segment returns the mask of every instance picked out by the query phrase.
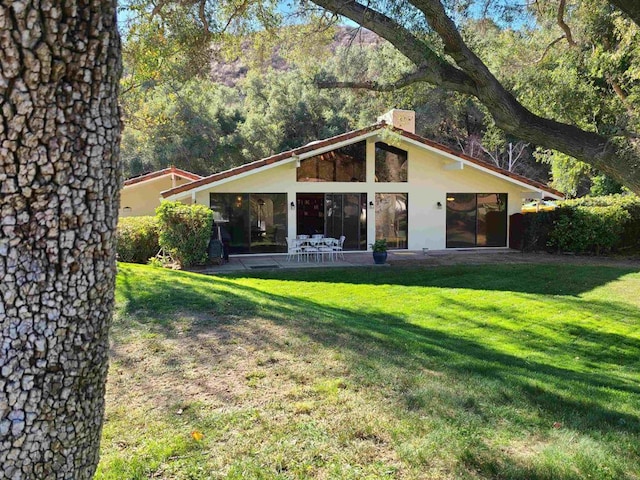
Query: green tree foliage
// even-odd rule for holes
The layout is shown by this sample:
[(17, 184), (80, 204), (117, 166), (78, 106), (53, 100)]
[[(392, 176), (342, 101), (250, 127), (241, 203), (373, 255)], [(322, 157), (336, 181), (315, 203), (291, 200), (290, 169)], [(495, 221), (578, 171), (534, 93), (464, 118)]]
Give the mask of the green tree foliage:
[(204, 80), (194, 79), (184, 84), (164, 83), (148, 89), (142, 94), (125, 99), (127, 120), (122, 142), (122, 154), (125, 167), (125, 175), (129, 176), (174, 165), (204, 175), (242, 163), (246, 160), (243, 151), (245, 142), (238, 130), (244, 118), (241, 100), (235, 90)]
[[(429, 119), (421, 133), (467, 150), (478, 143), (484, 146), (486, 133), (497, 128), (504, 130), (510, 144), (522, 142), (528, 145), (526, 165), (533, 163), (531, 153), (539, 146), (561, 180), (554, 185), (572, 195), (589, 190), (589, 177), (604, 174), (636, 189), (638, 182), (637, 108), (638, 88), (638, 28), (635, 20), (613, 6), (628, 2), (595, 0), (587, 2), (542, 0), (528, 5), (499, 1), (446, 2), (419, 0), (359, 3), (355, 1), (322, 0), (296, 3), (284, 10), (275, 4), (258, 0), (213, 2), (205, 1), (147, 3), (136, 0), (134, 8), (157, 27), (148, 34), (171, 40), (176, 48), (154, 48), (173, 76), (198, 69), (188, 68), (173, 53), (178, 50), (190, 52), (193, 45), (206, 39), (217, 46), (212, 50), (229, 58), (240, 51), (257, 78), (264, 72), (256, 69), (274, 55), (297, 68), (295, 82), (304, 85), (312, 76), (319, 85), (358, 88), (352, 95), (332, 94), (344, 102), (341, 106), (318, 99), (321, 108), (328, 105), (353, 128), (391, 107), (409, 107), (417, 110), (419, 123)], [(318, 105), (297, 106), (286, 96), (296, 94), (308, 101), (301, 90), (283, 84), (273, 77), (282, 92), (271, 92), (264, 78), (247, 79), (247, 99), (255, 88), (268, 96), (248, 99), (243, 132), (252, 136), (243, 150), (249, 157), (287, 147), (297, 139), (318, 138), (317, 131), (330, 131), (336, 123), (330, 120), (322, 130), (315, 121), (328, 115), (318, 112)], [(371, 29), (390, 42), (370, 55), (347, 48), (349, 55), (339, 56), (340, 50), (327, 51), (327, 44), (337, 17), (338, 13)], [(278, 108), (296, 119), (293, 130), (288, 130), (286, 121), (279, 118), (265, 125), (251, 108), (267, 101), (266, 97), (278, 103), (268, 107), (275, 113)], [(129, 35), (134, 43), (147, 38), (143, 27)], [(202, 59), (186, 54), (188, 64), (193, 57), (200, 68)], [(364, 94), (363, 88), (379, 92), (377, 96)], [(292, 141), (288, 144), (276, 141), (284, 136)], [(590, 168), (571, 164), (577, 159)], [(534, 175), (544, 176), (544, 170), (533, 170)]]
[[(637, 108), (638, 104), (639, 72), (638, 27), (621, 13), (605, 2), (569, 2), (564, 11), (564, 22), (569, 33), (564, 32), (558, 24), (559, 7), (557, 2), (538, 2), (537, 9), (532, 12), (536, 23), (518, 30), (501, 28), (488, 20), (467, 24), (475, 27), (464, 31), (472, 36), (471, 42), (481, 52), (483, 59), (524, 105), (537, 113), (562, 122), (574, 124), (586, 130), (609, 136), (624, 135), (640, 130)], [(538, 151), (539, 158), (551, 164), (554, 179), (553, 186), (571, 196), (581, 195), (589, 191), (591, 183), (604, 176), (586, 163), (577, 161), (570, 156), (554, 150)], [(594, 190), (603, 192), (599, 186)]]

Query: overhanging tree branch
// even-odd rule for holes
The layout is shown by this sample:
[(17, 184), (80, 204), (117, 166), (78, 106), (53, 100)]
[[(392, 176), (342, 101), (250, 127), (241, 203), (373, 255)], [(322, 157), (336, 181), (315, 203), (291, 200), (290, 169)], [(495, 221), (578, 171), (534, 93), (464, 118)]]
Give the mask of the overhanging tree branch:
[(560, 0), (560, 1), (557, 13), (557, 22), (560, 27), (564, 32), (566, 38), (569, 45), (573, 47), (577, 45), (573, 38), (571, 30), (567, 23), (564, 20), (564, 16), (566, 4), (566, 0)]
[(388, 41), (414, 64), (423, 73), (425, 82), (436, 84), (461, 93), (474, 94), (474, 84), (466, 74), (440, 57), (427, 43), (410, 32), (391, 18), (371, 8), (352, 0), (313, 0), (317, 5), (353, 21), (372, 31)]
[(532, 63), (537, 64), (541, 62), (542, 62), (547, 54), (553, 46), (562, 40), (566, 38), (564, 34), (554, 40), (548, 44), (539, 58)]
[(637, 0), (609, 0), (609, 3), (613, 5), (622, 11), (635, 23), (640, 26), (640, 2)]
[(316, 80), (315, 83), (319, 88), (338, 88), (363, 89), (381, 92), (387, 92), (397, 90), (411, 85), (416, 83), (425, 82), (428, 75), (423, 71), (418, 71), (405, 76), (392, 83), (381, 83), (374, 81), (364, 81), (360, 82), (350, 81), (322, 80)]
[[(353, 0), (313, 0), (316, 4), (337, 14), (342, 15), (373, 31), (387, 40), (415, 64), (419, 71), (424, 72), (424, 81), (452, 90), (473, 95), (487, 107), (498, 127), (528, 142), (562, 152), (591, 165), (628, 186), (640, 194), (640, 152), (636, 145), (620, 138), (616, 140), (566, 124), (538, 116), (526, 108), (501, 84), (484, 63), (466, 44), (454, 22), (448, 16), (440, 0), (408, 0), (412, 5), (422, 12), (429, 25), (443, 41), (445, 53), (455, 61), (457, 67), (450, 64), (408, 30), (391, 18)], [(368, 82), (360, 82), (357, 86), (364, 89)], [(371, 82), (374, 87), (381, 88), (377, 83)], [(455, 75), (452, 80), (448, 73)], [(351, 82), (344, 82), (345, 87)]]

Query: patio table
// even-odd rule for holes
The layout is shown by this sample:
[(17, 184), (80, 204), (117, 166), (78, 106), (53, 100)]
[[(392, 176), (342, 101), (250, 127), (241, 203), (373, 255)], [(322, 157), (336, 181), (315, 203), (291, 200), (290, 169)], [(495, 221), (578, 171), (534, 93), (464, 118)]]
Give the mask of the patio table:
[(330, 237), (318, 237), (314, 238), (296, 238), (294, 241), (294, 246), (302, 249), (304, 256), (305, 254), (308, 262), (312, 254), (315, 255), (315, 261), (324, 261), (325, 254), (328, 254), (329, 260), (333, 261), (334, 255), (333, 245), (337, 244), (338, 240)]

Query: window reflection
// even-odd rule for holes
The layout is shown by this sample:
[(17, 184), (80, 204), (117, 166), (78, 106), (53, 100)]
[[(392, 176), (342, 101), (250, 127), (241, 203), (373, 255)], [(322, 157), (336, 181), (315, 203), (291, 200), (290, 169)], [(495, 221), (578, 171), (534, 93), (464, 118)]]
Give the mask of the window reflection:
[(375, 143), (375, 178), (376, 182), (407, 182), (408, 159), (408, 155), (406, 151), (382, 142)]
[(344, 235), (345, 237), (344, 250), (367, 250), (366, 237), (366, 193), (328, 193), (324, 194), (304, 193), (297, 193), (297, 234), (323, 234), (328, 237), (339, 238)]
[(507, 194), (447, 193), (446, 226), (446, 248), (455, 248), (493, 246), (506, 246), (507, 234)]
[(406, 249), (408, 242), (408, 194), (404, 193), (376, 193), (375, 201), (376, 223), (376, 239), (386, 239), (388, 247), (392, 249)]
[(354, 144), (350, 145), (302, 160), (300, 166), (297, 170), (297, 182), (366, 182), (366, 142), (362, 141)]
[(286, 194), (262, 194), (210, 193), (210, 206), (213, 211), (215, 225), (224, 228), (230, 237), (229, 243), (230, 253), (269, 253), (286, 252), (287, 218), (287, 199)]

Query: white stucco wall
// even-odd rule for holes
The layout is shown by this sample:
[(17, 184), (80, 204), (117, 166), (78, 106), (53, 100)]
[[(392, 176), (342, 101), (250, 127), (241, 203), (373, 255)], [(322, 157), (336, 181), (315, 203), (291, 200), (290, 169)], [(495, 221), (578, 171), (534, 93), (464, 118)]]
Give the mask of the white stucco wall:
[[(527, 191), (531, 192), (534, 188), (518, 185), (467, 165), (461, 170), (448, 170), (444, 167), (454, 161), (439, 153), (427, 151), (423, 148), (412, 145), (403, 140), (397, 146), (408, 151), (408, 183), (375, 183), (374, 178), (375, 154), (375, 137), (367, 139), (367, 182), (296, 182), (296, 163), (292, 162), (252, 173), (241, 178), (229, 179), (215, 186), (196, 192), (195, 202), (209, 206), (209, 196), (210, 192), (227, 193), (287, 193), (287, 203), (296, 202), (296, 193), (367, 193), (367, 203), (375, 198), (375, 193), (408, 193), (408, 250), (418, 250), (425, 247), (437, 250), (446, 248), (446, 193), (508, 193), (508, 216), (520, 212), (522, 197)], [(367, 208), (367, 244), (375, 240), (375, 208)], [(291, 237), (296, 235), (296, 210), (288, 209), (288, 230)], [(191, 192), (184, 192), (189, 197), (180, 199), (186, 201), (192, 198)], [(438, 202), (442, 203), (442, 208), (437, 207)]]
[(124, 186), (121, 192), (119, 216), (121, 217), (155, 215), (155, 210), (160, 204), (160, 192), (192, 181), (176, 175), (174, 182), (171, 177), (171, 174), (168, 174), (128, 186)]

